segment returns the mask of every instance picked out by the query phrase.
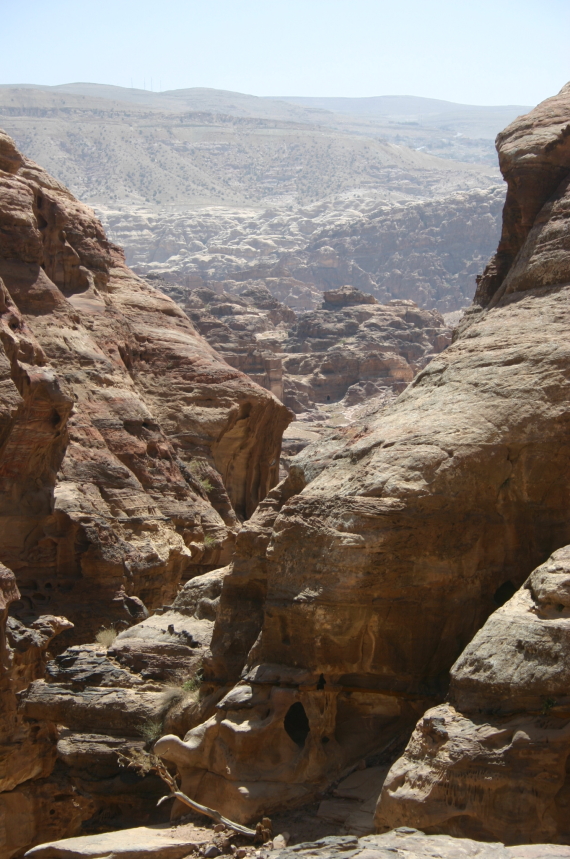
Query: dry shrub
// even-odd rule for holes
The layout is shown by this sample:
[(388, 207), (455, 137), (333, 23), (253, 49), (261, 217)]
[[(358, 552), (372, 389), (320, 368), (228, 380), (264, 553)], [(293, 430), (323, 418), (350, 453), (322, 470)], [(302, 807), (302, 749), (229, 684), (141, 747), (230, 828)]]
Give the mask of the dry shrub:
[(100, 644), (107, 649), (112, 645), (116, 638), (118, 634), (116, 630), (112, 627), (104, 627), (98, 631), (95, 637), (97, 643)]

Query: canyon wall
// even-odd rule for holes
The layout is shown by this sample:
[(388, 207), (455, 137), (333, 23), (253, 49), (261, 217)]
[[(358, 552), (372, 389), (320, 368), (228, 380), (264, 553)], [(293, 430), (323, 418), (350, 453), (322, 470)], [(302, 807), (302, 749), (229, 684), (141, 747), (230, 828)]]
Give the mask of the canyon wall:
[(20, 596), (13, 572), (0, 565), (0, 855), (5, 859), (21, 854), (31, 844), (43, 839), (74, 834), (82, 818), (90, 815), (91, 801), (69, 784), (62, 784), (58, 778), (51, 778), (57, 759), (57, 726), (52, 720), (27, 719), (19, 709), (18, 694), (44, 675), (47, 658), (46, 652), (54, 637), (73, 627), (65, 618), (46, 615), (39, 617), (28, 627), (8, 614), (9, 608)]
[(18, 153), (9, 137), (2, 134), (0, 141), (0, 345), (1, 349), (0, 558), (17, 576), (22, 599), (11, 610), (28, 621), (46, 610), (67, 616), (76, 627), (60, 636), (61, 645), (90, 640), (101, 625), (126, 626), (144, 618), (148, 610), (172, 601), (180, 582), (224, 563), (231, 557), (238, 522), (251, 515), (258, 503), (277, 481), (281, 437), (291, 415), (274, 397), (220, 359), (174, 302), (129, 272), (120, 250), (108, 242), (94, 214), (48, 174)]
[[(513, 844), (544, 840), (570, 844), (570, 719), (568, 689), (570, 609), (569, 549), (557, 534), (550, 559), (546, 550), (536, 561), (543, 561), (516, 594), (487, 621), (453, 666), (447, 703), (429, 711), (418, 723), (404, 754), (388, 775), (377, 810), (377, 824), (381, 828), (412, 824), (430, 832), (467, 833), (485, 840), (499, 838)], [(509, 185), (502, 237), (498, 250), (479, 282), (476, 301), (467, 318), (478, 319), (462, 336), (469, 337), (480, 324), (508, 307), (512, 312), (532, 302), (540, 312), (535, 321), (543, 341), (541, 353), (548, 353), (554, 385), (546, 392), (540, 385), (533, 418), (539, 417), (545, 396), (554, 397), (557, 407), (554, 417), (559, 426), (568, 390), (568, 366), (559, 323), (566, 316), (570, 275), (570, 245), (568, 238), (570, 207), (570, 146), (569, 142), (570, 84), (564, 90), (509, 127), (497, 138), (501, 165)], [(541, 358), (525, 392), (528, 398), (535, 393)], [(545, 447), (543, 457), (555, 462), (558, 446)], [(568, 482), (567, 462), (560, 462), (562, 483)], [(548, 303), (553, 310), (542, 312)]]
[(533, 572), (522, 589), (491, 616), (452, 668), (448, 702), (428, 711), (418, 723), (403, 756), (393, 766), (386, 779), (374, 819), (379, 830), (411, 825), (427, 832), (436, 832), (515, 844), (548, 841), (570, 844), (570, 698), (569, 693), (570, 639), (570, 548), (566, 545)]
[(567, 125), (570, 112), (569, 87), (506, 130), (499, 138), (500, 161), (510, 186), (500, 250), (479, 283), (476, 303), (453, 344), (421, 371), (394, 404), (370, 418), (360, 430), (317, 442), (294, 459), (287, 480), (271, 492), (239, 535), (233, 569), (224, 581), (206, 679), (220, 699), (210, 717), (184, 737), (163, 736), (156, 751), (179, 766), (186, 792), (240, 820), (310, 798), (365, 754), (387, 748), (430, 704), (444, 699), (451, 666), (489, 616), (554, 551), (570, 542), (568, 461), (570, 456), (570, 350), (566, 334), (570, 321), (570, 275), (565, 233), (567, 175), (570, 171)]

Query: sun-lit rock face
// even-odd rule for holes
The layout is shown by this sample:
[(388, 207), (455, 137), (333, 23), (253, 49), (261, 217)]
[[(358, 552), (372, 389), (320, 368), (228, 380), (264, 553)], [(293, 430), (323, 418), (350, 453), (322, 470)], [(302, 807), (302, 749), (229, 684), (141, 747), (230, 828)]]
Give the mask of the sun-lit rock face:
[(247, 517), (276, 482), (282, 432), (291, 417), (283, 405), (217, 356), (174, 302), (129, 272), (120, 250), (108, 242), (94, 214), (38, 166), (21, 156), (8, 136), (0, 134), (0, 374), (0, 559), (15, 570), (22, 598), (13, 610), (28, 618), (46, 611), (66, 614), (76, 627), (60, 639), (90, 641), (99, 626), (141, 620), (147, 609), (172, 601), (180, 581), (225, 563), (231, 555), (238, 521)]
[[(570, 118), (570, 87), (516, 123), (499, 138), (500, 161), (512, 186), (505, 211), (504, 233), (517, 251), (528, 237), (500, 292), (489, 290), (489, 268), (480, 284), (479, 301), (454, 343), (420, 372), (398, 400), (349, 437), (314, 443), (294, 461), (287, 481), (272, 492), (240, 535), (233, 570), (224, 581), (208, 676), (212, 685), (229, 689), (210, 719), (180, 740), (172, 736), (161, 739), (156, 749), (179, 765), (187, 792), (241, 820), (315, 793), (347, 766), (373, 749), (384, 748), (428, 703), (443, 700), (451, 666), (490, 614), (553, 551), (570, 542), (570, 486), (566, 467), (570, 457), (570, 348), (567, 333), (570, 322), (570, 281), (565, 268), (565, 189), (570, 167), (565, 127)], [(525, 258), (536, 261), (532, 280), (519, 268)], [(546, 227), (553, 242), (543, 243)]]

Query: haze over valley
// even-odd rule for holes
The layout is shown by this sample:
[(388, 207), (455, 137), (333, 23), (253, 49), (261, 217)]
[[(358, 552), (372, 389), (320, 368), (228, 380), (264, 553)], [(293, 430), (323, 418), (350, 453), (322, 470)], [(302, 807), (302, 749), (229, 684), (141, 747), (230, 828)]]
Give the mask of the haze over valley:
[(128, 263), (141, 273), (158, 273), (191, 287), (260, 278), (277, 297), (299, 310), (317, 307), (323, 290), (353, 283), (383, 301), (402, 297), (444, 312), (457, 311), (471, 300), (477, 274), (497, 241), (503, 186), (496, 165), (493, 140), (498, 130), (525, 110), (524, 106), (476, 107), (431, 99), (393, 96), (357, 99), (263, 98), (219, 90), (189, 89), (161, 93), (93, 84), (70, 84), (54, 87), (0, 86), (0, 115), (3, 126), (25, 152), (96, 209), (111, 238), (125, 248)]

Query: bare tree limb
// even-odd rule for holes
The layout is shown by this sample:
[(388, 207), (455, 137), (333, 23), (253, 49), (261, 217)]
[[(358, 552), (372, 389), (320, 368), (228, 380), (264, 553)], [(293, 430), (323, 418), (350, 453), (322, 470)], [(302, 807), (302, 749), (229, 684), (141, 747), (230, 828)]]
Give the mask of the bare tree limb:
[[(130, 753), (118, 755), (119, 764), (136, 770), (143, 776), (152, 771), (156, 772), (169, 788), (170, 794), (161, 798), (156, 805), (159, 805), (171, 797), (175, 797), (195, 811), (206, 816), (236, 832), (249, 837), (258, 837), (262, 841), (270, 837), (270, 831), (260, 823), (254, 830), (233, 822), (221, 815), (218, 811), (202, 805), (188, 797), (180, 791), (175, 777), (169, 772), (161, 759), (155, 755), (139, 751), (132, 751)], [(266, 824), (270, 827), (270, 820)]]
[(218, 823), (220, 823), (233, 830), (239, 833), (251, 837), (257, 836), (257, 831), (233, 822), (221, 815), (218, 811), (202, 805), (191, 799), (179, 790), (174, 790), (171, 794), (194, 810), (209, 817)]

